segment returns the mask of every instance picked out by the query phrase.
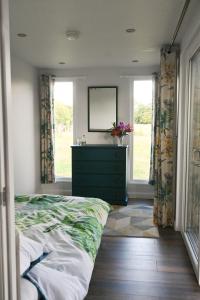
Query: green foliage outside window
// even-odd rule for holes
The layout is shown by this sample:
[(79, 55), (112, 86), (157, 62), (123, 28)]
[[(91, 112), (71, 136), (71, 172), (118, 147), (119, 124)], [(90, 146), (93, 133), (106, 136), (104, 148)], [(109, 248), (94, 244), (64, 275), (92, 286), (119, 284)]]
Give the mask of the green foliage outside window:
[(71, 177), (71, 147), (70, 147), (73, 143), (73, 107), (67, 105), (61, 101), (55, 101), (54, 104), (55, 131), (55, 171), (56, 177)]
[(151, 124), (152, 120), (152, 108), (151, 104), (147, 105), (142, 104), (138, 104), (135, 108), (134, 117), (135, 115), (135, 124)]
[(54, 107), (55, 119), (56, 128), (61, 130), (64, 131), (70, 131), (72, 126), (73, 112), (72, 106), (68, 106), (62, 102), (60, 101), (55, 101)]

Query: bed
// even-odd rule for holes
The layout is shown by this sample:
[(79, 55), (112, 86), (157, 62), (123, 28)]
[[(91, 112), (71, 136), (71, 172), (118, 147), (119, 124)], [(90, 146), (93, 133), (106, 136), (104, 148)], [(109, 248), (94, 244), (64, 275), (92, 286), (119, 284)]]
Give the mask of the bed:
[(87, 294), (97, 252), (99, 247), (104, 226), (110, 209), (110, 205), (102, 200), (94, 198), (89, 198), (55, 195), (24, 195), (16, 197), (16, 225), (17, 229), (20, 233), (20, 256), (21, 260), (20, 265), (20, 270), (22, 278), (21, 283), (21, 299), (25, 299), (34, 300), (38, 299), (47, 300), (83, 300)]

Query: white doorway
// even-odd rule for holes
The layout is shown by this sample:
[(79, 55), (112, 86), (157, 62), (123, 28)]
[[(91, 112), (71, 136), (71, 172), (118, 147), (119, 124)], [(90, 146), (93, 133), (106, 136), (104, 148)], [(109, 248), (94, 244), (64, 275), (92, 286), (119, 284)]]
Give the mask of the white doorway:
[(0, 0), (0, 48), (1, 46), (0, 55), (0, 130), (0, 299), (5, 300), (14, 300), (18, 299), (17, 292), (17, 286), (16, 257), (15, 234), (14, 200), (13, 177), (12, 163), (13, 159), (11, 140), (12, 140), (12, 118), (11, 109), (12, 105), (11, 100), (11, 81), (10, 58), (9, 17), (8, 0)]
[(185, 194), (184, 221), (184, 226), (183, 233), (184, 239), (199, 283), (200, 285), (200, 50), (199, 48), (191, 58), (189, 62), (189, 98), (188, 121), (187, 139), (186, 162)]

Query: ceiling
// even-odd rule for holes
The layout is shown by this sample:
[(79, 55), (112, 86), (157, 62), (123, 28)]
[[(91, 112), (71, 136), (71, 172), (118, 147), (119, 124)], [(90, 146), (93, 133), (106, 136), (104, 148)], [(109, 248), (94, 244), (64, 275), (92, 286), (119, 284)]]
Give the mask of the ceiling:
[[(19, 57), (37, 67), (52, 68), (73, 68), (113, 66), (118, 67), (147, 66), (159, 64), (159, 51), (161, 46), (170, 42), (184, 4), (185, 0), (10, 0), (11, 38), (11, 50), (13, 54)], [(80, 30), (80, 35), (79, 39), (72, 41), (67, 40), (65, 36), (66, 30)], [(126, 28), (136, 28), (135, 33), (126, 33)], [(18, 37), (16, 33), (26, 33), (28, 37), (24, 38)], [(139, 60), (139, 63), (133, 63), (132, 60)], [(66, 65), (60, 65), (59, 62), (66, 62)]]

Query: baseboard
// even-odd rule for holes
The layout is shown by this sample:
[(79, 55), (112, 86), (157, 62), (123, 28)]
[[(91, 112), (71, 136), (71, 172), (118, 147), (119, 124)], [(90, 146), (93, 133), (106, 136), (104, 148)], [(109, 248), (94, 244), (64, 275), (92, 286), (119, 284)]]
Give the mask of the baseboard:
[(41, 193), (46, 194), (61, 195), (71, 196), (72, 192), (71, 190), (61, 189), (48, 189), (42, 188)]
[(148, 193), (150, 192), (145, 193), (143, 192), (128, 192), (128, 198), (135, 199), (153, 199), (154, 197), (154, 193)]
[[(67, 195), (71, 195), (72, 193), (71, 189), (64, 189), (60, 187), (60, 188), (55, 185), (43, 185), (41, 188), (41, 189), (40, 193), (55, 194)], [(153, 199), (154, 197), (154, 193), (150, 192), (134, 192), (130, 191), (132, 192), (128, 192), (128, 198), (135, 199)]]

